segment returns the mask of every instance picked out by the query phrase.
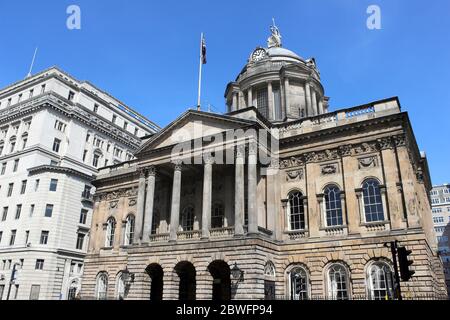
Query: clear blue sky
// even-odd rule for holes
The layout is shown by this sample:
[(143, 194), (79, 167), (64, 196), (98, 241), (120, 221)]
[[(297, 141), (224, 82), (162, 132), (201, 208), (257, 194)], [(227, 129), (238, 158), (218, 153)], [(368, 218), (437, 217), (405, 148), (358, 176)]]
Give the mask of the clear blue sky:
[[(81, 80), (87, 80), (112, 94), (162, 126), (168, 123), (189, 107), (196, 106), (199, 38), (201, 30), (207, 34), (208, 62), (204, 69), (203, 105), (211, 103), (215, 110), (224, 111), (224, 90), (227, 83), (235, 78), (253, 49), (260, 45), (265, 46), (273, 16), (282, 34), (285, 46), (305, 58), (315, 57), (319, 67), (326, 93), (330, 98), (331, 110), (365, 103), (392, 96), (399, 96), (403, 109), (409, 112), (420, 149), (426, 151), (434, 184), (450, 182), (449, 162), (450, 156), (449, 136), (445, 133), (450, 125), (450, 2), (446, 0), (421, 1), (403, 0), (366, 0), (220, 1), (190, 1), (170, 0), (160, 1), (78, 0), (14, 1), (0, 0), (0, 88), (26, 76), (35, 45), (40, 47), (34, 71), (40, 71), (55, 64)], [(81, 9), (81, 30), (67, 30), (66, 25), (66, 7), (76, 3)], [(381, 8), (382, 30), (370, 30), (366, 28), (367, 6), (377, 4)]]

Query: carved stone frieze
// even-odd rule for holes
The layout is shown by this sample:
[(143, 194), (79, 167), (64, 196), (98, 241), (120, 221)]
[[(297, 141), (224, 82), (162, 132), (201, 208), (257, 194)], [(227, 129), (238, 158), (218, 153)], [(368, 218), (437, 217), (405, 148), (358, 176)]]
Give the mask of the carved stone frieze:
[(372, 156), (368, 157), (360, 158), (358, 160), (358, 165), (359, 169), (363, 169), (377, 167), (378, 165), (378, 161), (377, 156)]
[(339, 172), (339, 167), (337, 163), (329, 163), (331, 164), (322, 165), (321, 168), (321, 174), (324, 175), (330, 175), (335, 174)]
[(301, 180), (304, 178), (304, 172), (303, 168), (301, 168), (297, 170), (287, 171), (286, 174), (286, 181), (290, 181), (289, 182)]

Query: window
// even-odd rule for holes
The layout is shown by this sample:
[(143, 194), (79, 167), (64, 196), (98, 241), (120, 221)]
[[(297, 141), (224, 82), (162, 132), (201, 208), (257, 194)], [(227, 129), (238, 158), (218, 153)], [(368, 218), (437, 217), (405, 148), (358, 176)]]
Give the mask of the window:
[(68, 300), (75, 300), (77, 296), (78, 286), (76, 281), (73, 281), (70, 286), (68, 292)]
[(440, 202), (439, 198), (435, 198), (431, 199), (432, 204), (439, 204)]
[(107, 222), (106, 231), (105, 247), (113, 247), (114, 245), (115, 230), (116, 226), (116, 222), (114, 218), (112, 217), (110, 217)]
[(13, 299), (16, 300), (17, 300), (18, 296), (19, 289), (19, 285), (17, 284), (15, 285), (14, 286), (14, 290)]
[(24, 136), (22, 139), (22, 150), (24, 150), (26, 148), (27, 142), (28, 141), (27, 136)]
[(97, 168), (99, 164), (100, 155), (98, 154), (94, 154), (93, 161), (92, 165)]
[(6, 170), (7, 163), (5, 162), (3, 163), (2, 164), (1, 171), (1, 175), (4, 175)]
[(38, 191), (40, 182), (40, 180), (38, 179), (35, 180), (35, 185), (34, 190), (35, 192)]
[(106, 273), (100, 273), (97, 278), (96, 289), (96, 298), (99, 300), (106, 300), (107, 298), (107, 291), (108, 281), (108, 277)]
[(88, 150), (84, 150), (83, 153), (83, 157), (82, 158), (83, 162), (85, 162)]
[(69, 101), (72, 101), (74, 99), (75, 93), (73, 91), (69, 91), (68, 98)]
[(191, 231), (193, 230), (194, 220), (194, 209), (192, 206), (188, 206), (182, 211), (181, 218), (181, 222), (182, 230), (185, 231)]
[(16, 243), (15, 242), (17, 230), (12, 230), (11, 232), (10, 241), (9, 245), (12, 246)]
[(439, 233), (443, 233), (445, 231), (445, 227), (443, 226), (439, 227), (435, 227), (435, 232)]
[(90, 136), (89, 132), (88, 134), (87, 132), (86, 138), (86, 142), (89, 142)]
[(125, 121), (123, 125), (123, 129), (126, 130), (127, 130), (128, 124), (129, 123)]
[(5, 287), (6, 286), (2, 284), (1, 286), (0, 284), (0, 300), (2, 300), (3, 295)]
[(46, 86), (44, 83), (41, 87), (41, 94), (43, 94), (45, 92)]
[(293, 268), (289, 273), (290, 295), (290, 300), (307, 300), (309, 297), (309, 282), (308, 275), (306, 271), (303, 267), (298, 266)]
[(18, 103), (20, 103), (22, 99), (23, 94), (19, 94), (18, 97)]
[(152, 227), (151, 234), (157, 234), (160, 223), (160, 218), (159, 211), (155, 210), (154, 209), (152, 223)]
[(14, 184), (15, 183), (10, 183), (8, 187), (7, 196), (7, 197), (11, 197), (13, 192)]
[(98, 113), (99, 106), (97, 105), (99, 104), (94, 104), (94, 108), (93, 109), (94, 113)]
[(35, 266), (35, 270), (43, 270), (44, 266), (44, 260), (42, 259), (37, 259), (36, 262)]
[(374, 262), (368, 269), (368, 277), (369, 291), (371, 299), (376, 300), (384, 300), (393, 299), (393, 276), (390, 267), (386, 263), (382, 262)]
[(56, 179), (51, 179), (50, 184), (49, 192), (50, 191), (55, 192), (57, 190), (58, 180)]
[(369, 179), (364, 182), (362, 187), (363, 191), (363, 199), (366, 222), (384, 221), (384, 216), (382, 200), (381, 195), (379, 182), (374, 179)]
[(47, 204), (46, 207), (45, 213), (45, 217), (52, 217), (54, 205), (52, 204)]
[(34, 91), (34, 89), (31, 89), (29, 92), (29, 99), (33, 97)]
[(14, 152), (15, 147), (16, 143), (16, 142), (17, 141), (14, 140), (10, 141), (10, 153)]
[(12, 98), (9, 98), (7, 101), (7, 106), (8, 108), (11, 104)]
[(49, 231), (43, 231), (41, 232), (40, 243), (42, 245), (47, 245), (48, 241), (49, 233)]
[(89, 211), (85, 209), (81, 209), (80, 217), (79, 222), (81, 224), (86, 224), (88, 212)]
[(39, 300), (40, 289), (40, 285), (32, 285), (31, 287), (30, 296), (30, 300)]
[(34, 204), (30, 205), (29, 217), (30, 216), (31, 218), (34, 214), (35, 205)]
[(19, 163), (19, 159), (15, 159), (17, 160), (14, 160), (13, 172), (17, 172)]
[(58, 120), (55, 120), (55, 123), (54, 128), (59, 131), (64, 133), (66, 129), (66, 124)]
[(343, 225), (343, 217), (341, 203), (340, 189), (336, 186), (332, 185), (333, 186), (327, 186), (324, 191), (324, 197), (326, 213), (326, 222), (327, 226), (339, 226)]
[(134, 215), (128, 215), (127, 220), (126, 218), (125, 235), (125, 245), (132, 245), (133, 243), (134, 236), (135, 230), (135, 219)]
[(116, 124), (117, 118), (116, 114), (115, 116), (114, 114), (112, 117), (112, 123), (115, 124)]
[(302, 192), (294, 191), (289, 194), (288, 199), (288, 215), (289, 227), (291, 231), (298, 230), (304, 230), (306, 225), (305, 222), (304, 205)]
[(134, 133), (135, 136), (138, 136), (139, 130), (138, 128), (135, 128)]
[(27, 180), (23, 180), (22, 182), (21, 189), (20, 195), (21, 194), (25, 194), (26, 190), (27, 182)]
[(60, 139), (55, 138), (54, 141), (52, 149), (54, 152), (58, 153), (60, 149), (61, 141)]
[[(2, 235), (3, 237), (3, 233), (1, 230), (0, 233), (0, 243), (1, 245)], [(0, 295), (0, 297), (1, 297), (1, 296)]]
[(224, 227), (224, 208), (222, 204), (217, 203), (217, 204), (214, 205), (212, 209), (211, 220), (211, 228), (220, 228)]
[(15, 218), (16, 220), (20, 219), (21, 212), (22, 208), (22, 205), (20, 204), (18, 205), (17, 205), (16, 209), (16, 213)]
[(433, 208), (432, 211), (434, 213), (442, 213), (442, 208)]
[(126, 298), (127, 294), (127, 290), (126, 285), (124, 280), (124, 276), (121, 272), (117, 278), (116, 297), (118, 300), (122, 300)]
[(83, 246), (85, 237), (85, 234), (81, 233), (79, 233), (77, 234), (77, 238), (76, 249), (79, 250), (83, 250)]
[(268, 92), (267, 88), (264, 88), (257, 91), (257, 108), (260, 113), (265, 117), (267, 118), (268, 116)]
[(334, 264), (329, 267), (328, 273), (328, 293), (329, 299), (336, 300), (346, 300), (349, 298), (348, 287), (348, 277), (347, 272), (344, 266), (340, 264)]
[(441, 217), (433, 217), (433, 222), (436, 223), (443, 223), (444, 221), (444, 217), (440, 216)]
[(29, 241), (28, 242), (29, 238), (30, 232), (28, 229), (25, 233), (25, 245), (28, 245)]
[(8, 211), (8, 207), (4, 207), (3, 210), (2, 221), (5, 221), (7, 217)]

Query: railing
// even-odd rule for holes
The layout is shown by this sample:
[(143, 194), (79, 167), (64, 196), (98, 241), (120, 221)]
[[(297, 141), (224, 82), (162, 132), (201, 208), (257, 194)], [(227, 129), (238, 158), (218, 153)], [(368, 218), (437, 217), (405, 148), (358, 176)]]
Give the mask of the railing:
[(201, 231), (199, 230), (194, 230), (190, 231), (186, 231), (178, 232), (177, 235), (177, 239), (180, 240), (187, 240), (196, 239), (200, 239), (201, 235)]
[(344, 234), (344, 226), (337, 226), (333, 227), (328, 227), (324, 229), (325, 233), (327, 236), (342, 235)]
[(346, 112), (346, 118), (351, 118), (353, 117), (375, 112), (375, 110), (374, 106), (370, 105), (370, 106), (361, 107), (354, 109), (352, 109)]
[(149, 238), (150, 242), (165, 242), (169, 240), (170, 233), (165, 233), (163, 234), (151, 234)]
[(381, 222), (374, 222), (363, 224), (363, 226), (365, 226), (368, 232), (382, 231), (386, 230), (386, 224), (387, 226), (388, 222), (383, 221)]
[(298, 230), (296, 231), (288, 231), (284, 232), (288, 235), (289, 240), (294, 240), (303, 239), (307, 237), (308, 237), (308, 231), (306, 230)]
[(213, 238), (220, 238), (229, 237), (234, 235), (234, 227), (224, 227), (222, 228), (215, 228), (210, 230), (210, 237)]
[[(432, 293), (424, 294), (416, 293), (412, 294), (406, 293), (402, 293), (402, 300), (448, 300), (450, 299), (447, 295), (433, 294)], [(304, 300), (316, 301), (321, 300), (329, 300), (327, 301), (336, 300), (376, 300), (365, 294), (360, 295), (351, 295), (345, 299), (332, 298), (327, 296), (317, 295), (313, 295)], [(274, 300), (294, 300), (290, 296), (284, 295), (276, 295)], [(383, 299), (377, 299), (380, 300), (394, 300), (391, 298), (385, 298)]]
[(83, 201), (93, 201), (93, 193), (92, 195), (90, 191), (83, 191), (81, 196)]

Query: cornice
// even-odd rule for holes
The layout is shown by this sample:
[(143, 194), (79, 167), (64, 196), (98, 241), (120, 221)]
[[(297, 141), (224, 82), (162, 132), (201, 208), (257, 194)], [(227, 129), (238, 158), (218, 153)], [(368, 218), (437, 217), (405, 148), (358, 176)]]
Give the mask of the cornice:
[(91, 175), (91, 176), (71, 168), (67, 167), (56, 166), (48, 165), (42, 165), (37, 167), (29, 168), (28, 170), (30, 174), (31, 175), (38, 174), (44, 172), (53, 172), (71, 175), (81, 178), (87, 181), (92, 182), (96, 177), (95, 175)]

